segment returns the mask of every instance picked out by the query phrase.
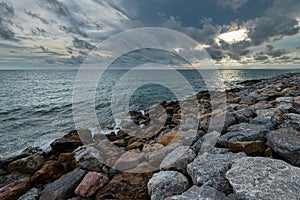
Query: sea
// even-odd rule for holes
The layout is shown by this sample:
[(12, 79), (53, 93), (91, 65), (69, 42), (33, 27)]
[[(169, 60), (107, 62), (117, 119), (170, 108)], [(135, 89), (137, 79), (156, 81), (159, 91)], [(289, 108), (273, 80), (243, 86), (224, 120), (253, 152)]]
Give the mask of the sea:
[[(60, 137), (72, 130), (76, 128), (73, 117), (73, 109), (77, 107), (72, 105), (72, 101), (74, 93), (74, 85), (78, 71), (76, 70), (0, 70), (0, 158), (15, 154), (30, 146), (38, 146), (44, 148), (49, 148), (49, 144), (55, 139)], [(95, 109), (98, 120), (103, 132), (108, 131), (107, 127), (115, 127), (117, 124), (112, 115), (112, 95), (114, 88), (122, 76), (126, 74), (127, 70), (109, 70), (103, 74), (98, 84), (95, 99)], [(145, 84), (137, 87), (130, 99), (129, 106), (131, 110), (144, 110), (155, 104), (165, 101), (177, 100), (176, 95), (168, 88), (158, 84)], [(300, 72), (300, 69), (236, 69), (232, 70), (224, 69), (218, 71), (219, 81), (220, 79), (226, 89), (239, 86), (238, 83), (246, 80), (270, 78), (282, 74), (294, 72)], [(179, 73), (183, 75), (196, 93), (207, 89), (207, 83), (200, 74), (193, 70), (178, 70)], [(93, 131), (95, 127), (92, 123), (89, 127), (84, 127)], [(134, 76), (130, 82), (135, 83)], [(149, 73), (147, 70), (140, 73)], [(168, 81), (168, 76), (164, 78)], [(218, 89), (218, 84), (214, 86)]]

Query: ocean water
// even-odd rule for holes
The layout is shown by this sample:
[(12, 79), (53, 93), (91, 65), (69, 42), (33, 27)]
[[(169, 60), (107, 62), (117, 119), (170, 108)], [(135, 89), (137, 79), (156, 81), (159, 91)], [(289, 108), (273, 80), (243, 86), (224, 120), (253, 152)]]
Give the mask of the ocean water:
[[(73, 92), (77, 71), (68, 70), (64, 71), (60, 70), (31, 70), (25, 70), (21, 71), (15, 70), (1, 70), (0, 76), (0, 158), (16, 153), (29, 146), (46, 146), (55, 139), (65, 134), (69, 131), (75, 129), (72, 110), (72, 102)], [(127, 72), (124, 70), (113, 70), (105, 72), (97, 87), (95, 108), (98, 120), (102, 128), (114, 123), (111, 114), (111, 98), (112, 92), (119, 79)], [(175, 100), (176, 96), (168, 88), (154, 84), (149, 84), (140, 87), (135, 91), (130, 100), (130, 109), (142, 110), (153, 105), (166, 100)], [(300, 69), (273, 70), (257, 69), (255, 70), (219, 70), (219, 75), (226, 88), (230, 88), (235, 87), (236, 83), (246, 80), (267, 78), (286, 73), (293, 72), (300, 72)], [(196, 93), (197, 92), (206, 89), (206, 84), (201, 76), (193, 70), (178, 70), (188, 81)], [(218, 84), (214, 86), (218, 89)], [(93, 128), (93, 124), (92, 126), (85, 128)], [(132, 83), (136, 82), (133, 78)], [(148, 73), (147, 71), (142, 73)]]

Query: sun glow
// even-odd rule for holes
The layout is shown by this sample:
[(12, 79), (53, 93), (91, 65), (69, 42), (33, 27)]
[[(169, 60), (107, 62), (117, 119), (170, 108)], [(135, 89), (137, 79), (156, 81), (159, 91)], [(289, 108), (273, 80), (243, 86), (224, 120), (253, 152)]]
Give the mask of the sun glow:
[(218, 39), (219, 40), (217, 41), (222, 40), (230, 44), (242, 41), (248, 39), (248, 31), (245, 29), (240, 29), (242, 30), (233, 31), (225, 33), (219, 35)]

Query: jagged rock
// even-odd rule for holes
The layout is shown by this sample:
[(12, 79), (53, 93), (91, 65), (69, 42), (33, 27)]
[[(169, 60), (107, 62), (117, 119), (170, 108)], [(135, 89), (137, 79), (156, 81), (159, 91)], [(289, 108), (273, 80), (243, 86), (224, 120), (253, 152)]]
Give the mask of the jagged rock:
[(101, 172), (102, 168), (104, 162), (103, 157), (100, 153), (98, 149), (97, 149), (92, 146), (82, 146), (84, 147), (80, 147), (74, 151), (75, 155), (75, 159), (77, 163), (77, 164), (80, 168), (92, 171), (97, 171)]
[(39, 195), (40, 193), (39, 189), (35, 188), (32, 188), (32, 189), (26, 192), (25, 194), (18, 198), (18, 200), (37, 200), (39, 199)]
[(45, 162), (45, 158), (40, 154), (34, 154), (34, 155), (11, 162), (7, 167), (8, 171), (12, 172), (13, 171), (18, 171), (31, 174), (35, 173), (44, 163)]
[(195, 154), (191, 149), (189, 146), (180, 146), (175, 149), (169, 154), (165, 157), (160, 165), (160, 169), (163, 170), (175, 170), (180, 171), (186, 173), (186, 168), (188, 163), (192, 162), (196, 155)]
[(65, 171), (71, 171), (76, 168), (76, 164), (75, 155), (74, 153), (61, 153), (58, 158), (57, 161), (60, 165), (62, 165)]
[(187, 167), (188, 173), (192, 179), (194, 184), (200, 186), (204, 184), (210, 186), (214, 187), (214, 188), (227, 194), (231, 192), (232, 189), (229, 183), (225, 177), (225, 173), (229, 170), (234, 159), (239, 158), (246, 154), (240, 153), (237, 154), (229, 153), (226, 154), (206, 154), (200, 155), (191, 163)]
[(250, 120), (250, 124), (255, 124), (264, 125), (270, 129), (270, 130), (274, 130), (275, 128), (279, 123), (276, 118), (272, 117), (274, 116), (268, 116), (260, 115), (255, 118)]
[(90, 172), (86, 174), (86, 175), (78, 186), (75, 191), (75, 195), (76, 194), (82, 197), (89, 197), (93, 195), (96, 191), (104, 186), (109, 180), (109, 178), (105, 174), (94, 172)]
[(203, 142), (201, 146), (201, 148), (199, 152), (199, 154), (202, 154), (206, 152), (207, 153), (211, 153), (215, 147), (216, 144), (221, 134), (218, 132), (214, 131), (214, 132), (209, 133), (203, 136), (202, 138)]
[(163, 159), (176, 148), (179, 146), (183, 146), (182, 145), (178, 143), (174, 143), (167, 146), (156, 151), (152, 152), (148, 155), (148, 159), (151, 165), (152, 165), (158, 169)]
[(30, 175), (23, 173), (15, 171), (16, 172), (13, 172), (10, 174), (4, 176), (0, 176), (0, 188), (10, 184), (17, 180), (27, 177), (31, 176)]
[(135, 200), (148, 199), (149, 199), (149, 197), (147, 187), (147, 183), (151, 177), (153, 173), (148, 173), (144, 174), (140, 173), (139, 174), (129, 173), (123, 173), (116, 175), (105, 187), (99, 190), (96, 196), (96, 200), (109, 199)]
[(153, 175), (153, 176), (148, 183), (148, 189), (152, 200), (161, 200), (171, 196), (180, 194), (187, 190), (189, 187), (189, 182), (187, 178), (182, 174), (178, 172), (172, 171), (162, 171), (160, 172)]
[(252, 197), (243, 195), (233, 194), (229, 194), (227, 199), (230, 200), (263, 200), (260, 198)]
[(36, 153), (42, 154), (43, 152), (43, 150), (39, 147), (29, 147), (25, 149), (20, 153), (23, 154), (29, 155), (38, 154)]
[(32, 177), (32, 181), (35, 182), (43, 182), (48, 180), (48, 179), (52, 180), (57, 178), (61, 176), (62, 174), (58, 173), (61, 172), (61, 166), (57, 161), (51, 160), (49, 161), (47, 161), (41, 168), (41, 169), (36, 172)]
[(295, 200), (300, 198), (300, 169), (292, 166), (285, 162), (284, 161), (267, 158), (259, 157), (243, 157), (235, 160), (233, 164), (231, 169), (226, 173), (226, 177), (229, 181), (233, 188), (235, 193), (239, 195), (244, 195), (257, 198), (266, 200), (281, 199), (295, 199)]
[(203, 187), (194, 186), (182, 194), (166, 198), (165, 200), (224, 200), (226, 199), (226, 195), (224, 193), (220, 192), (213, 188), (205, 185), (201, 186)]
[(157, 143), (159, 143), (165, 146), (170, 145), (168, 144), (174, 143), (178, 141), (180, 137), (180, 131), (178, 130), (173, 130), (163, 135), (158, 139)]
[(249, 122), (250, 119), (255, 117), (255, 114), (252, 109), (247, 108), (243, 108), (245, 109), (238, 110), (233, 113), (234, 116), (238, 123)]
[(276, 130), (271, 132), (267, 134), (267, 138), (268, 142), (267, 143), (272, 149), (275, 152), (281, 156), (293, 165), (300, 166), (300, 132), (295, 130), (291, 128), (284, 128), (282, 129)]
[(128, 151), (121, 155), (117, 161), (116, 162), (114, 168), (121, 171), (124, 171), (135, 168), (137, 165), (141, 163), (144, 157), (144, 154), (131, 151)]
[(283, 111), (278, 108), (271, 108), (267, 109), (263, 109), (257, 110), (255, 112), (258, 117), (260, 115), (273, 117), (279, 122), (277, 123), (281, 123), (282, 119)]
[(283, 120), (284, 118), (283, 124), (280, 125), (280, 128), (293, 128), (297, 130), (298, 131), (300, 131), (300, 115), (298, 114), (292, 113), (288, 113), (283, 115)]
[(138, 142), (134, 142), (127, 146), (126, 146), (125, 150), (128, 151), (130, 150), (139, 148), (143, 146), (143, 144), (144, 143), (140, 142), (136, 141)]
[(218, 140), (218, 145), (222, 146), (223, 147), (228, 147), (228, 142), (235, 141), (257, 141), (255, 140), (265, 141), (266, 139), (266, 133), (270, 131), (269, 130), (267, 126), (261, 125), (245, 123), (241, 123), (230, 127), (228, 130), (229, 130), (229, 132), (221, 136)]
[(228, 148), (229, 146), (230, 151), (237, 153), (238, 152), (244, 152), (247, 154), (263, 154), (267, 148), (265, 142), (261, 141), (247, 141), (243, 142), (233, 141), (228, 143)]
[(145, 144), (143, 147), (142, 152), (145, 153), (153, 152), (157, 150), (162, 149), (164, 146), (162, 144), (156, 143), (152, 143), (154, 144)]
[(3, 200), (9, 200), (16, 199), (26, 192), (30, 187), (31, 182), (30, 177), (26, 177), (18, 180), (8, 185), (1, 188), (0, 189), (0, 199)]
[(70, 198), (74, 196), (74, 191), (77, 186), (85, 175), (86, 171), (80, 169), (76, 169), (68, 174), (63, 176), (57, 180), (52, 183), (48, 185), (44, 188), (41, 193), (40, 200), (62, 200)]

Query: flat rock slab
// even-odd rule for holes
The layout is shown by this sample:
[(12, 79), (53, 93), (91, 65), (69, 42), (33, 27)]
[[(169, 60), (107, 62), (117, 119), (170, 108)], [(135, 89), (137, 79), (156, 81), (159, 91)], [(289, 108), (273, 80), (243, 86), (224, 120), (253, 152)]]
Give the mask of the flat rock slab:
[(300, 169), (292, 166), (285, 162), (284, 161), (267, 158), (259, 157), (251, 158), (253, 157), (244, 157), (235, 160), (233, 165), (231, 169), (226, 173), (226, 177), (229, 181), (233, 188), (235, 193), (239, 195), (244, 195), (258, 198), (266, 200), (280, 199), (284, 200), (299, 199), (300, 197)]
[(276, 130), (271, 132), (267, 134), (267, 138), (268, 144), (275, 152), (284, 158), (293, 165), (300, 166), (300, 132), (295, 130), (291, 128), (284, 128), (282, 129)]
[(245, 123), (241, 123), (230, 127), (228, 129), (229, 132), (223, 135), (218, 139), (218, 143), (217, 144), (223, 147), (228, 147), (228, 142), (237, 141), (254, 141), (258, 140), (263, 141), (266, 139), (266, 134), (271, 130), (266, 126), (262, 125)]
[(151, 197), (151, 200), (161, 200), (171, 196), (180, 194), (187, 190), (189, 187), (189, 182), (187, 178), (182, 174), (178, 172), (174, 171), (162, 171), (160, 172), (153, 175), (153, 176), (148, 183), (148, 187), (149, 193)]
[(182, 194), (166, 198), (165, 200), (224, 200), (226, 199), (226, 195), (224, 193), (220, 192), (213, 188), (205, 185), (201, 187), (195, 186), (191, 187), (191, 188)]
[(187, 167), (188, 173), (192, 179), (194, 184), (200, 186), (204, 184), (215, 188), (216, 189), (225, 193), (231, 193), (232, 189), (228, 181), (225, 177), (226, 173), (230, 168), (234, 159), (239, 158), (246, 155), (243, 153), (234, 154), (232, 153), (228, 153), (226, 154), (206, 154), (200, 155), (191, 163)]
[(74, 196), (74, 191), (85, 175), (86, 171), (79, 169), (78, 169), (62, 177), (45, 187), (45, 188), (41, 193), (40, 200), (62, 200), (70, 198)]

